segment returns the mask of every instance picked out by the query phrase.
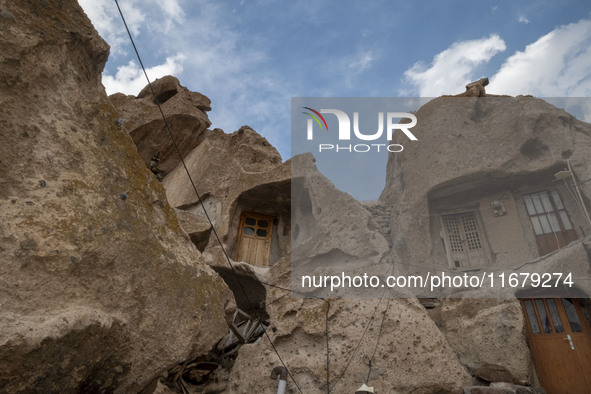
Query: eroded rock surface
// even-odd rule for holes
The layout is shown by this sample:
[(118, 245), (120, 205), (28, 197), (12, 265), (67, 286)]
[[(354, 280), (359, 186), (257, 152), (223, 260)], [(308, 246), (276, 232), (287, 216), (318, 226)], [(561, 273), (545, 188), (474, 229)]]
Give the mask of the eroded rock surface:
[[(563, 110), (555, 107), (540, 99), (528, 97), (442, 97), (433, 100), (421, 107), (416, 114), (418, 122), (413, 131), (420, 140), (416, 142), (404, 141), (404, 155), (389, 155), (386, 184), (380, 198), (383, 203), (395, 205), (392, 215), (391, 228), (399, 230), (393, 234), (395, 251), (405, 260), (428, 267), (437, 265), (434, 255), (441, 244), (439, 237), (428, 236), (439, 220), (436, 209), (452, 211), (474, 209), (453, 205), (454, 201), (470, 200), (489, 195), (491, 201), (507, 196), (502, 194), (529, 182), (546, 182), (555, 187), (560, 185), (553, 181), (555, 173), (565, 168), (567, 158), (580, 180), (591, 178), (591, 165), (587, 159), (591, 154), (591, 128)], [(519, 255), (504, 253), (508, 261), (503, 262), (503, 253), (498, 253), (497, 262), (509, 265), (513, 261), (526, 261), (539, 255), (531, 251), (525, 251)], [(518, 214), (524, 202), (508, 200), (506, 207), (514, 211), (498, 220), (510, 220)], [(591, 195), (591, 185), (587, 183), (580, 187), (584, 195)], [(513, 240), (498, 237), (501, 244), (510, 245)], [(584, 217), (577, 211), (572, 214), (573, 220)], [(570, 194), (566, 189), (563, 198), (568, 198)], [(484, 211), (483, 215), (494, 216)], [(504, 234), (513, 234), (506, 230)]]
[(75, 0), (2, 2), (3, 15), (0, 19), (0, 126), (2, 138), (0, 153), (2, 172), (0, 181), (0, 392), (138, 392), (153, 379), (173, 366), (210, 350), (225, 331), (224, 306), (232, 295), (221, 279), (203, 262), (195, 248), (183, 233), (160, 185), (142, 162), (130, 137), (114, 121), (117, 116), (101, 85), (101, 72), (108, 55), (108, 47), (95, 31)]
[[(381, 392), (394, 393), (447, 392), (470, 383), (472, 378), (460, 363), (446, 339), (416, 299), (376, 299), (329, 299), (328, 324), (330, 353), (329, 364), (331, 392), (349, 392), (357, 388), (367, 379), (369, 371), (368, 362), (375, 351), (369, 385), (379, 387)], [(328, 304), (320, 300), (297, 297), (278, 289), (270, 289), (267, 294), (267, 310), (271, 318), (271, 325), (267, 332), (303, 393), (326, 393), (326, 327), (325, 320)], [(237, 393), (254, 391), (260, 393), (275, 393), (277, 389), (276, 382), (269, 379), (271, 369), (282, 364), (264, 336), (258, 343), (243, 346), (232, 370), (228, 392)], [(288, 285), (290, 276), (289, 259), (285, 258), (271, 268), (266, 280), (283, 286)], [(288, 392), (294, 393), (298, 392), (292, 379), (288, 379)], [(380, 335), (380, 327), (384, 314), (385, 318)]]
[[(177, 78), (172, 76), (166, 76), (152, 82), (152, 89), (147, 85), (136, 97), (117, 93), (109, 96), (110, 102), (114, 105), (125, 128), (129, 133), (137, 147), (140, 156), (146, 165), (150, 165), (150, 159), (160, 151), (160, 162), (158, 167), (165, 172), (170, 172), (180, 163), (180, 159), (157, 106), (155, 100), (159, 102), (166, 117), (166, 121), (183, 157), (201, 142), (204, 132), (211, 124), (206, 113), (211, 110), (209, 99), (200, 93), (189, 91), (186, 87), (181, 86)], [(156, 98), (152, 93), (153, 88)]]
[(229, 135), (220, 129), (206, 132), (203, 140), (184, 160), (202, 200), (199, 200), (189, 181), (184, 167), (179, 166), (166, 177), (163, 182), (170, 204), (177, 208), (205, 217), (204, 206), (231, 258), (235, 257), (241, 212), (254, 212), (275, 217), (276, 221), (273, 233), (278, 237), (271, 252), (271, 264), (289, 251), (290, 205), (291, 175), (289, 162), (283, 163), (277, 150), (263, 137), (246, 125)]
[[(532, 366), (523, 328), (523, 313), (518, 300), (474, 299), (444, 299), (438, 307), (430, 311), (431, 316), (445, 336), (458, 356), (462, 364), (470, 371), (490, 382), (502, 381), (511, 383), (524, 382), (533, 382)], [(490, 373), (491, 370), (495, 371), (508, 371), (506, 375)], [(496, 364), (496, 369), (484, 367)], [(509, 373), (513, 378), (507, 378)]]
[(456, 96), (460, 97), (482, 97), (486, 96), (485, 88), (489, 83), (488, 78), (483, 78), (477, 81), (473, 82), (466, 85), (466, 91), (463, 93)]
[[(572, 175), (581, 180), (591, 179), (591, 126), (543, 100), (530, 97), (483, 97), (485, 83), (478, 81), (467, 86), (466, 97), (441, 97), (428, 102), (416, 112), (418, 122), (413, 131), (420, 141), (404, 141), (404, 154), (390, 155), (387, 166), (386, 186), (380, 198), (383, 204), (394, 204), (390, 226), (393, 234), (393, 253), (399, 257), (408, 272), (417, 272), (417, 266), (432, 273), (444, 271), (450, 275), (494, 273), (518, 274), (561, 272), (567, 266), (567, 271), (583, 278), (569, 292), (585, 299), (589, 283), (582, 272), (588, 271), (588, 254), (584, 251), (589, 225), (572, 189)], [(527, 324), (517, 298), (540, 297), (571, 297), (567, 291), (539, 292), (529, 283), (512, 288), (497, 281), (493, 290), (489, 281), (485, 287), (468, 291), (447, 286), (443, 293), (450, 298), (433, 304), (430, 313), (465, 367), (472, 373), (487, 364), (506, 369), (517, 381), (538, 384), (525, 338)], [(568, 211), (574, 227), (572, 239), (560, 241), (551, 234), (551, 247), (543, 249), (530, 221), (527, 204), (532, 195), (542, 199), (543, 193), (561, 196), (558, 205)], [(471, 220), (482, 244), (450, 248), (454, 223), (465, 232), (467, 224), (453, 220)], [(588, 201), (591, 190), (588, 184), (580, 184), (583, 200)], [(464, 259), (465, 249), (479, 257)], [(463, 243), (466, 236), (458, 236)]]
[[(297, 278), (303, 275), (319, 277), (326, 275), (340, 275), (344, 273), (351, 276), (366, 274), (380, 276), (391, 274), (396, 256), (388, 256), (389, 246), (379, 226), (370, 212), (351, 196), (339, 190), (317, 170), (311, 153), (292, 158), (292, 219), (293, 243), (291, 249), (291, 265), (292, 275)], [(369, 288), (343, 289), (343, 296), (375, 296), (380, 293)], [(316, 295), (327, 297), (342, 296), (341, 292), (323, 286), (314, 290)], [(304, 290), (300, 281), (296, 280), (292, 284), (295, 291), (310, 292), (310, 288)]]

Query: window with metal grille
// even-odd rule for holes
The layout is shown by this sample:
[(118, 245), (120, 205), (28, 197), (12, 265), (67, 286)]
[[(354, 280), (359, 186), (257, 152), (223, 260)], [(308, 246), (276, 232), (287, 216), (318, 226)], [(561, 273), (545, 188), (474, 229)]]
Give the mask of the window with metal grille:
[(477, 225), (475, 217), (473, 213), (469, 214), (462, 215), (462, 222), (464, 227), (464, 231), (466, 236), (466, 242), (469, 250), (482, 249), (482, 243), (481, 243)]
[(460, 233), (458, 222), (458, 216), (444, 216), (443, 219), (446, 226), (450, 247), (453, 252), (463, 252), (464, 248), (461, 234)]

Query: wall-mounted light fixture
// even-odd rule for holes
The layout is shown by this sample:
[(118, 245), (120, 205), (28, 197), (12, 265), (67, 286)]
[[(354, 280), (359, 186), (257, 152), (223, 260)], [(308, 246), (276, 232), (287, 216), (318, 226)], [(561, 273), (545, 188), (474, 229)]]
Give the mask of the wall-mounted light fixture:
[(502, 201), (496, 200), (491, 203), (491, 207), (493, 208), (493, 212), (494, 216), (502, 216), (507, 214), (506, 210)]

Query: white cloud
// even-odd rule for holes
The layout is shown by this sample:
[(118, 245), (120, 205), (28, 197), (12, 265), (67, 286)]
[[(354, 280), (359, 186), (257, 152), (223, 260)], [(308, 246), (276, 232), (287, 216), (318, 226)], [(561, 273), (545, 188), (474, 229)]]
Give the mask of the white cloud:
[(350, 62), (348, 66), (356, 72), (361, 72), (367, 69), (375, 59), (372, 54), (372, 50), (359, 54)]
[[(192, 8), (181, 8), (188, 5), (188, 1), (169, 0), (155, 8), (149, 4), (156, 4), (156, 0), (145, 0), (141, 9), (147, 16), (146, 24), (141, 26), (142, 36), (136, 42), (143, 60), (158, 58), (164, 54), (169, 56), (164, 63), (147, 70), (151, 80), (169, 74), (177, 76), (183, 85), (208, 96), (212, 101), (212, 111), (208, 113), (213, 128), (217, 127), (231, 133), (244, 124), (248, 124), (262, 134), (286, 156), (290, 139), (285, 140), (284, 124), (289, 124), (289, 105), (293, 84), (285, 73), (269, 69), (267, 48), (265, 39), (258, 41), (256, 35), (249, 35), (249, 45), (244, 45), (244, 32), (227, 22), (230, 6), (223, 2), (211, 1), (191, 2)], [(136, 95), (147, 83), (136, 60), (126, 62), (115, 71), (103, 73), (103, 82), (108, 94), (119, 92)], [(190, 14), (191, 23), (179, 24), (178, 19), (189, 19)], [(164, 21), (173, 21), (167, 25)]]
[(461, 93), (465, 85), (475, 79), (473, 75), (477, 67), (487, 62), (496, 54), (506, 49), (505, 42), (497, 35), (492, 35), (487, 38), (458, 42), (454, 43), (447, 49), (435, 56), (430, 68), (421, 63), (416, 63), (404, 73), (406, 79), (422, 97), (432, 97), (444, 94)]
[(522, 15), (520, 15), (518, 19), (519, 24), (520, 23), (523, 23), (528, 24), (530, 21), (526, 16)]
[(177, 0), (160, 0), (158, 3), (162, 10), (172, 19), (176, 20), (180, 22), (184, 18), (184, 13), (182, 9)]
[[(171, 29), (184, 21), (185, 14), (178, 0), (119, 0), (119, 4), (128, 26), (135, 40), (141, 34), (149, 29), (157, 34), (168, 33)], [(111, 54), (117, 56), (127, 54), (130, 45), (128, 36), (116, 5), (114, 1), (82, 0), (78, 0), (80, 5), (83, 9), (99, 33), (111, 46)]]
[(166, 33), (168, 33), (172, 29), (179, 26), (178, 25), (184, 22), (184, 18), (185, 14), (178, 2), (178, 0), (161, 0), (157, 2), (157, 4), (166, 16), (162, 23), (161, 30)]
[(530, 94), (542, 97), (582, 97), (591, 96), (591, 20), (582, 20), (578, 22), (559, 27), (527, 46), (523, 52), (519, 51), (505, 60), (499, 71), (491, 78), (491, 82), (487, 89), (489, 93), (514, 95), (523, 94)]
[[(131, 60), (128, 64), (118, 67), (115, 76), (104, 74), (102, 80), (108, 95), (119, 92), (131, 95), (137, 95), (147, 84), (144, 73), (139, 65)], [(165, 63), (146, 69), (146, 72), (151, 82), (166, 75), (178, 75), (183, 69), (181, 62), (186, 58), (181, 54), (177, 54), (176, 56), (168, 57)]]
[[(128, 44), (129, 39), (125, 30), (116, 6), (114, 2), (110, 2), (91, 0), (78, 0), (80, 5), (83, 9), (99, 33), (110, 45), (112, 54), (123, 54), (127, 52), (124, 49)], [(119, 3), (126, 20), (127, 25), (134, 36), (140, 35), (140, 29), (145, 20), (145, 13), (135, 4), (137, 0), (126, 0)]]

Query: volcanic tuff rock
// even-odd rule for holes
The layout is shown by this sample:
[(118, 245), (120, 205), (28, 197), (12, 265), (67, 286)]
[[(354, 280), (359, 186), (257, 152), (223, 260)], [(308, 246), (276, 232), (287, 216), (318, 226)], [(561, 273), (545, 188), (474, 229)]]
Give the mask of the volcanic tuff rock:
[[(489, 265), (457, 268), (459, 273), (464, 269), (481, 270), (477, 272), (509, 270), (517, 273), (540, 272), (560, 272), (565, 266), (576, 277), (586, 278), (588, 270), (588, 256), (580, 240), (547, 255), (538, 252), (526, 209), (521, 192), (525, 186), (535, 191), (559, 187), (562, 183), (553, 182), (555, 173), (566, 168), (568, 159), (579, 180), (591, 179), (591, 126), (542, 100), (529, 97), (441, 97), (428, 102), (416, 112), (418, 122), (413, 131), (420, 141), (405, 143), (404, 154), (388, 156), (386, 185), (379, 200), (392, 205), (393, 252), (404, 262), (412, 262), (434, 272), (454, 269), (449, 267), (446, 253), (442, 246), (444, 230), (439, 217), (475, 211), (485, 223), (484, 236), (494, 250)], [(462, 363), (471, 371), (486, 364), (499, 365), (507, 369), (519, 380), (535, 381), (524, 333), (525, 328), (520, 305), (516, 297), (523, 296), (497, 284), (496, 290), (485, 293), (478, 290), (458, 295), (468, 297), (500, 297), (508, 300), (482, 299), (445, 300), (430, 312)], [(571, 219), (577, 228), (588, 228), (578, 204), (572, 200)], [(505, 201), (505, 214), (495, 216), (490, 204), (495, 200)], [(580, 184), (582, 196), (591, 196), (591, 183)], [(572, 194), (565, 190), (564, 201), (570, 200)], [(581, 279), (576, 285), (590, 286)], [(414, 268), (407, 266), (408, 273)]]
[[(429, 199), (435, 195), (457, 196), (472, 189), (487, 190), (502, 184), (510, 185), (524, 181), (524, 176), (564, 167), (564, 162), (568, 157), (579, 179), (591, 179), (591, 126), (578, 120), (563, 110), (555, 107), (540, 99), (525, 97), (442, 97), (433, 100), (421, 107), (416, 114), (418, 122), (413, 131), (420, 141), (404, 142), (404, 154), (388, 156), (386, 185), (380, 197), (381, 202), (395, 205), (392, 215), (391, 229), (399, 229), (394, 236), (394, 247), (403, 259), (427, 266), (432, 265), (431, 253), (434, 246), (431, 237), (425, 237), (430, 231), (430, 224), (438, 217), (429, 217)], [(591, 183), (581, 185), (582, 194), (591, 195)]]
[[(237, 233), (241, 211), (248, 211), (277, 216), (280, 233), (289, 228), (290, 204), (290, 162), (283, 163), (277, 150), (263, 137), (246, 125), (235, 132), (227, 135), (221, 129), (207, 130), (201, 143), (185, 157), (185, 162), (201, 198), (200, 203), (189, 181), (184, 167), (179, 166), (164, 178), (163, 184), (167, 192), (168, 200), (172, 206), (200, 215), (204, 216), (203, 203), (217, 231), (233, 257), (235, 253)], [(286, 239), (279, 250), (272, 251), (272, 260), (276, 261), (288, 251), (289, 244)]]
[(75, 0), (1, 2), (0, 26), (0, 127), (2, 138), (0, 153), (2, 172), (0, 185), (0, 392), (137, 392), (153, 379), (175, 365), (209, 351), (226, 329), (223, 306), (231, 299), (231, 293), (219, 277), (203, 263), (199, 254), (183, 233), (160, 184), (141, 161), (132, 140), (114, 121), (117, 115), (101, 85), (101, 72), (108, 55), (108, 46), (97, 34)]
[[(131, 136), (144, 163), (148, 166), (152, 156), (160, 151), (160, 162), (158, 167), (163, 171), (170, 172), (181, 162), (155, 101), (160, 103), (168, 124), (183, 157), (199, 144), (204, 132), (211, 124), (206, 113), (211, 110), (209, 99), (200, 93), (189, 91), (186, 87), (181, 86), (177, 78), (172, 76), (166, 76), (151, 83), (152, 89), (148, 85), (135, 97), (117, 93), (108, 97), (114, 106), (123, 122), (125, 128)], [(153, 88), (156, 98), (152, 93)]]
[(465, 86), (466, 90), (465, 92), (457, 95), (457, 97), (482, 97), (486, 96), (485, 86), (489, 84), (488, 78), (483, 78), (479, 80), (470, 83)]
[[(470, 383), (471, 377), (460, 363), (446, 339), (416, 299), (388, 299), (381, 299), (329, 299), (328, 322), (330, 355), (329, 364), (331, 393), (351, 392), (360, 386), (368, 377), (368, 362), (375, 350), (369, 384), (380, 388), (380, 392), (396, 394), (446, 392)], [(267, 311), (271, 317), (271, 325), (267, 331), (271, 340), (303, 393), (326, 393), (326, 318), (328, 304), (320, 300), (290, 296), (280, 289), (272, 289), (267, 292)], [(281, 364), (267, 338), (263, 337), (260, 342), (242, 346), (230, 376), (229, 393), (276, 393), (276, 383), (268, 378), (272, 368)], [(289, 286), (290, 274), (289, 255), (270, 269), (264, 280), (282, 286)], [(288, 393), (298, 392), (293, 381), (288, 378)], [(385, 319), (381, 328), (383, 315)]]
[[(291, 267), (293, 276), (312, 275), (317, 277), (327, 275), (339, 275), (343, 272), (351, 276), (367, 274), (372, 275), (386, 275), (392, 273), (392, 260), (388, 254), (389, 246), (372, 214), (350, 195), (339, 190), (317, 170), (312, 153), (292, 157), (292, 228)], [(348, 296), (370, 295), (380, 295), (372, 288), (345, 289)], [(339, 295), (338, 291), (333, 292), (325, 287), (321, 289), (315, 289), (315, 295), (333, 297)], [(302, 289), (300, 281), (295, 281), (292, 288), (306, 292), (311, 290)]]
[[(569, 158), (580, 178), (591, 179), (590, 127), (542, 101), (530, 98), (440, 98), (418, 110), (417, 143), (405, 143), (404, 154), (389, 155), (387, 183), (380, 200), (393, 208), (391, 225), (394, 248), (391, 252), (372, 215), (350, 196), (337, 190), (316, 168), (309, 154), (282, 163), (276, 149), (247, 125), (230, 134), (208, 128), (209, 99), (186, 89), (172, 76), (162, 78), (153, 85), (201, 197), (197, 197), (177, 157), (148, 86), (136, 97), (117, 94), (107, 99), (99, 80), (108, 50), (74, 0), (55, 0), (0, 3), (0, 125), (2, 132), (0, 198), (0, 391), (97, 392), (169, 392), (156, 378), (208, 352), (228, 330), (225, 318), (237, 306), (270, 317), (268, 335), (304, 393), (326, 392), (326, 330), (328, 324), (330, 386), (334, 392), (352, 391), (367, 380), (372, 353), (370, 383), (386, 393), (449, 392), (473, 381), (469, 372), (492, 379), (491, 371), (509, 372), (501, 379), (521, 381), (532, 377), (520, 308), (515, 300), (443, 300), (431, 303), (429, 312), (414, 298), (327, 299), (303, 298), (275, 287), (266, 288), (258, 280), (289, 288), (292, 275), (330, 272), (333, 262), (346, 263), (351, 275), (378, 267), (383, 274), (408, 262), (430, 268), (435, 256), (429, 213), (431, 196), (458, 195), (514, 177), (551, 170)], [(242, 346), (232, 370), (217, 373), (228, 378), (208, 383), (211, 391), (275, 393), (277, 385), (269, 379), (270, 370), (281, 363), (265, 336), (259, 342)], [(228, 268), (222, 248), (210, 242), (212, 227), (203, 216), (205, 206), (230, 256), (235, 256), (241, 213), (256, 212), (274, 217), (270, 268), (235, 263), (236, 275)], [(548, 268), (590, 257), (588, 241), (566, 246), (543, 262)], [(146, 167), (152, 154), (161, 151), (160, 168), (170, 172), (161, 185)], [(484, 94), (484, 80), (467, 86), (471, 96)], [(217, 270), (237, 295), (234, 301), (228, 288), (208, 265)], [(591, 194), (591, 182), (581, 186), (585, 195)], [(252, 298), (245, 300), (237, 289), (243, 287)], [(292, 193), (295, 217), (302, 222), (291, 223)], [(290, 379), (287, 392), (297, 392)], [(291, 251), (291, 230), (296, 244)], [(123, 118), (123, 129), (114, 121)]]
[[(462, 363), (468, 370), (473, 371), (489, 364), (498, 365), (507, 369), (516, 379), (508, 382), (513, 383), (520, 381), (533, 382), (531, 371), (532, 367), (523, 329), (523, 314), (519, 303), (508, 300), (482, 299), (443, 299), (439, 307), (432, 309), (429, 313), (445, 336)], [(509, 381), (495, 379), (489, 381)]]
[[(416, 299), (386, 299), (390, 295), (380, 291), (386, 298), (368, 298), (328, 299), (331, 305), (321, 300), (308, 298), (273, 287), (266, 290), (266, 310), (272, 323), (266, 332), (304, 393), (326, 392), (326, 317), (328, 312), (330, 386), (334, 392), (345, 392), (365, 381), (368, 373), (367, 361), (376, 347), (383, 315), (385, 318), (371, 373), (371, 382), (387, 393), (428, 392), (453, 389), (469, 383), (472, 379), (459, 362), (444, 337)], [(266, 272), (258, 272), (264, 282), (292, 289), (299, 287), (290, 280), (295, 275), (297, 284), (299, 274), (323, 272), (331, 268), (321, 264), (330, 261), (334, 264), (345, 263), (342, 258), (354, 260), (360, 270), (378, 267), (385, 269), (392, 266), (387, 257), (388, 245), (368, 211), (350, 196), (336, 189), (332, 183), (317, 171), (312, 155), (301, 155), (291, 159), (294, 198), (292, 222), (295, 242), (291, 255), (286, 255)], [(267, 338), (263, 337), (258, 343), (242, 346), (231, 373), (228, 388), (229, 393), (243, 393), (247, 392), (276, 393), (276, 383), (268, 379), (272, 368), (281, 364)], [(288, 384), (288, 392), (298, 392), (291, 378)], [(355, 352), (356, 345), (360, 342), (360, 348)], [(299, 256), (295, 260), (293, 251)], [(350, 263), (344, 270), (351, 269)]]

